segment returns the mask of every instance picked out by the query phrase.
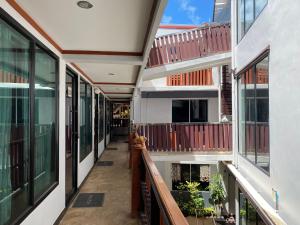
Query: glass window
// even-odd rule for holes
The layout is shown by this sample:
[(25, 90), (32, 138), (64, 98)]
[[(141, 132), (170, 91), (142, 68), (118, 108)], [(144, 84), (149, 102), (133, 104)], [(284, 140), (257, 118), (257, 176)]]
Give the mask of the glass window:
[(247, 158), (251, 161), (255, 163), (255, 83), (255, 79), (254, 75), (253, 68), (250, 68), (245, 74), (245, 127), (245, 138), (246, 136), (245, 142), (246, 146), (245, 149)]
[(106, 120), (106, 134), (107, 136), (110, 132), (110, 125), (111, 115), (111, 111), (110, 106), (111, 108), (109, 100), (106, 99), (105, 101), (106, 115), (105, 114)]
[(255, 18), (258, 17), (261, 12), (266, 5), (268, 1), (269, 0), (255, 0)]
[(245, 31), (247, 31), (252, 24), (254, 20), (254, 0), (245, 0)]
[[(56, 146), (57, 120), (57, 91), (56, 87), (57, 81), (57, 66), (58, 60), (51, 56), (53, 54), (32, 45), (33, 39), (27, 38), (11, 26), (4, 19), (0, 19), (0, 104), (1, 108), (0, 113), (0, 225), (4, 225), (16, 223), (17, 218), (27, 210), (37, 205), (36, 201), (42, 194), (46, 193), (53, 184), (57, 182), (57, 144)], [(33, 137), (34, 142), (30, 143), (30, 137)], [(33, 153), (33, 160), (28, 160)], [(31, 97), (35, 100), (31, 101)], [(33, 171), (32, 175), (29, 171)], [(31, 191), (34, 195), (30, 195)]]
[(6, 23), (0, 19), (0, 50), (0, 103), (1, 107), (0, 114), (0, 201), (0, 225), (12, 223), (29, 205), (29, 188), (28, 184), (29, 180), (29, 118), (29, 78), (30, 74), (29, 67), (30, 57), (29, 59), (30, 45), (30, 41), (16, 31)]
[(252, 66), (244, 73), (239, 76), (238, 84), (239, 120), (239, 150), (242, 155), (246, 156), (249, 160), (262, 168), (266, 171), (269, 171), (270, 152), (269, 149), (269, 80), (269, 72), (268, 68), (269, 58), (267, 56)]
[(43, 193), (56, 181), (56, 168), (55, 164), (56, 150), (55, 125), (56, 127), (56, 79), (57, 61), (42, 49), (37, 47), (36, 49), (35, 64), (35, 153), (34, 190), (35, 199)]
[(238, 25), (237, 23), (238, 27), (237, 29), (238, 31), (238, 40), (242, 40), (240, 39), (244, 36), (245, 26), (245, 14), (244, 12), (245, 8), (244, 1), (246, 0), (238, 0), (238, 9), (239, 9), (237, 14), (238, 16)]
[(189, 100), (173, 100), (172, 103), (172, 122), (189, 122)]
[(240, 41), (245, 34), (258, 16), (266, 5), (268, 1), (269, 0), (238, 0), (237, 3), (237, 21), (238, 19), (237, 28), (237, 33), (238, 41)]
[(191, 100), (190, 103), (190, 122), (206, 122), (208, 121), (208, 117), (207, 112), (208, 111), (207, 106), (208, 105), (207, 100)]
[(239, 192), (239, 224), (242, 225), (265, 225), (265, 224), (262, 219), (257, 212), (255, 208), (254, 208), (252, 204), (245, 196), (240, 190)]
[(261, 167), (268, 171), (269, 169), (270, 154), (269, 145), (269, 70), (268, 66), (269, 58), (267, 57), (260, 62), (256, 65), (256, 103), (255, 101), (256, 109), (256, 149), (257, 159), (256, 163)]
[(186, 164), (172, 163), (172, 190), (178, 190), (178, 185), (187, 181), (192, 182), (196, 182), (200, 183), (200, 186), (201, 190), (206, 190), (206, 189), (209, 185), (210, 172), (210, 168), (209, 165), (203, 164)]
[(101, 142), (103, 140), (104, 136), (104, 96), (101, 94), (99, 94), (99, 142)]
[(81, 79), (80, 82), (80, 161), (82, 161), (92, 150), (92, 88), (88, 83)]

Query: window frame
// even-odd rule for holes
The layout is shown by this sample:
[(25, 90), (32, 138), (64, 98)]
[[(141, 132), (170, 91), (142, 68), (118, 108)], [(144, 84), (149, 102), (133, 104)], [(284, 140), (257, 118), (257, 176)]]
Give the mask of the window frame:
[[(2, 8), (0, 8), (0, 19), (6, 23), (13, 29), (19, 33), (26, 38), (27, 38), (30, 44), (29, 51), (29, 119), (29, 126), (30, 130), (29, 135), (30, 135), (29, 142), (29, 183), (28, 181), (29, 189), (29, 205), (27, 209), (23, 211), (20, 215), (16, 217), (12, 224), (19, 224), (26, 219), (27, 216), (32, 213), (49, 194), (59, 185), (59, 174), (60, 170), (59, 165), (59, 98), (60, 92), (59, 88), (60, 84), (59, 74), (60, 68), (59, 61), (59, 57), (23, 26), (18, 22)], [(55, 78), (56, 82), (55, 87), (56, 88), (55, 95), (56, 106), (55, 117), (55, 144), (54, 142), (55, 150), (54, 148), (55, 181), (40, 195), (36, 199), (34, 196), (34, 168), (35, 160), (34, 162), (35, 150), (35, 96), (35, 65), (36, 47), (38, 47), (47, 53), (51, 57), (55, 60), (55, 74), (56, 72)]]
[[(172, 110), (171, 108), (172, 112), (171, 111), (172, 115), (172, 123), (182, 124), (189, 123), (194, 124), (209, 123), (209, 117), (208, 119), (209, 111), (208, 113), (209, 105), (208, 98), (191, 98), (183, 99), (185, 98), (180, 98), (178, 99), (172, 99)], [(191, 122), (191, 101), (194, 101), (192, 100), (205, 101), (206, 103), (206, 120), (208, 121), (204, 122)], [(173, 101), (188, 101), (188, 114), (189, 120), (185, 122), (173, 122)]]
[[(269, 131), (269, 168), (267, 171), (256, 163), (257, 156), (256, 158), (257, 152), (256, 147), (255, 150), (255, 162), (251, 161), (247, 156), (247, 152), (244, 148), (245, 156), (242, 152), (241, 154), (240, 143), (241, 142), (239, 134), (240, 134), (240, 128), (239, 123), (240, 119), (240, 115), (239, 108), (240, 110), (239, 97), (239, 92), (236, 96), (237, 108), (237, 121), (238, 127), (237, 125), (238, 143), (238, 154), (253, 165), (254, 166), (268, 176), (270, 176), (271, 160), (271, 152), (270, 143), (271, 137)], [(244, 67), (238, 72), (236, 74), (234, 77), (236, 81), (237, 86), (237, 90), (239, 90), (240, 86), (239, 85), (239, 81), (244, 74), (250, 69), (254, 69), (253, 74), (254, 72), (253, 76), (256, 76), (256, 71), (255, 66), (268, 56), (269, 60), (268, 63), (268, 67), (269, 69), (270, 59), (270, 46), (269, 46), (263, 50), (257, 57)], [(269, 91), (270, 84), (268, 79), (268, 81), (268, 91)], [(270, 110), (270, 101), (268, 101), (268, 107)], [(255, 83), (255, 91), (256, 89), (256, 81)], [(255, 124), (257, 119), (258, 118), (255, 118)], [(255, 111), (256, 109), (256, 104), (255, 106)], [(255, 139), (255, 144), (256, 142), (256, 137)], [(256, 98), (256, 94), (255, 92), (255, 96)], [(245, 119), (246, 121), (246, 117), (245, 115)]]

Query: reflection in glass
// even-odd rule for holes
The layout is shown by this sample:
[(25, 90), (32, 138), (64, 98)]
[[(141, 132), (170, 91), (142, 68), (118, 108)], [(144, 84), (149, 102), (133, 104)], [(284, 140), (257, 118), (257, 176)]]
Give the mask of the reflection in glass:
[(99, 142), (101, 142), (103, 140), (104, 136), (104, 96), (101, 94), (99, 94), (99, 133), (98, 131), (99, 137)]
[(254, 20), (254, 1), (252, 0), (245, 0), (245, 31), (247, 31), (253, 22)]
[(239, 128), (239, 152), (248, 158), (248, 159), (262, 168), (266, 171), (269, 171), (270, 152), (269, 145), (269, 72), (268, 66), (269, 62), (269, 59), (267, 55), (266, 57), (239, 76), (238, 85), (238, 100), (239, 106), (238, 110)]
[(92, 150), (92, 93), (91, 86), (84, 81), (80, 79), (80, 161), (82, 161)]
[(256, 66), (256, 120), (257, 118), (256, 125), (256, 140), (257, 160), (257, 164), (263, 168), (267, 171), (269, 170), (270, 153), (269, 148), (269, 73), (268, 62), (269, 60), (267, 56), (260, 62)]
[(29, 55), (30, 41), (28, 40), (2, 20), (0, 18), (0, 104), (1, 108), (0, 113), (0, 225), (11, 224), (29, 205), (29, 149), (29, 64), (30, 60)]
[(55, 152), (56, 147), (55, 138), (56, 108), (56, 60), (50, 56), (43, 50), (37, 47), (36, 49), (35, 64), (35, 157), (34, 164), (35, 162), (34, 171), (34, 194), (36, 199), (43, 193), (55, 182), (56, 178)]
[(207, 122), (208, 120), (208, 113), (207, 104), (208, 106), (207, 100), (190, 100), (190, 122)]
[(255, 17), (259, 17), (258, 16), (261, 12), (265, 6), (267, 4), (268, 0), (255, 0)]

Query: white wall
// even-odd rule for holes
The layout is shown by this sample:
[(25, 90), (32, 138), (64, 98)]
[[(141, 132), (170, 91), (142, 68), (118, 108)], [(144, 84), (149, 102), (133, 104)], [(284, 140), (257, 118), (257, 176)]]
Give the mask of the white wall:
[[(285, 220), (287, 224), (299, 224), (300, 181), (299, 179), (300, 169), (299, 165), (300, 153), (299, 149), (300, 143), (300, 122), (299, 118), (300, 112), (300, 106), (299, 102), (300, 94), (300, 69), (299, 65), (300, 47), (299, 43), (300, 39), (300, 30), (297, 23), (300, 19), (300, 5), (298, 1), (290, 0), (281, 1), (269, 0), (267, 6), (254, 23), (241, 42), (235, 48), (233, 65), (238, 71), (250, 62), (266, 48), (270, 46), (269, 80), (270, 112), (270, 176), (266, 175), (246, 160), (239, 156), (236, 158), (235, 163), (238, 167), (240, 171), (251, 183), (258, 192), (275, 208), (272, 198), (272, 189), (277, 190), (279, 194), (279, 215)], [(233, 0), (233, 7), (237, 1)], [(231, 36), (236, 38), (236, 33)], [(235, 151), (238, 150), (235, 144)], [(237, 141), (237, 132), (235, 137)], [(237, 18), (234, 14), (233, 18)], [(236, 107), (236, 101), (234, 101)]]
[[(140, 99), (140, 104), (137, 104), (135, 109), (139, 108), (141, 113), (140, 114), (140, 121), (138, 122), (145, 123), (172, 123), (172, 100), (176, 100), (175, 99), (169, 98), (144, 98)], [(202, 98), (208, 100), (208, 122), (218, 122), (219, 120), (219, 115), (218, 98)], [(134, 121), (137, 123), (138, 119)]]
[[(65, 138), (65, 85), (66, 67), (66, 63), (63, 59), (61, 53), (55, 48), (42, 36), (26, 21), (5, 1), (0, 1), (0, 7), (3, 9), (23, 26), (27, 30), (39, 40), (48, 48), (56, 54), (59, 58), (59, 150), (58, 148), (59, 156), (59, 184), (22, 222), (21, 225), (37, 225), (41, 224), (46, 225), (52, 225), (56, 220), (65, 207)], [(87, 158), (84, 159), (78, 166), (78, 186), (86, 176), (93, 164), (94, 158), (94, 152), (92, 151)], [(39, 116), (40, 120), (47, 120), (44, 114)], [(67, 65), (69, 66), (80, 75), (80, 72), (75, 69), (72, 65)], [(79, 148), (78, 150), (78, 157), (79, 155)], [(47, 217), (45, 220), (45, 214)], [(77, 145), (80, 146), (80, 143)]]

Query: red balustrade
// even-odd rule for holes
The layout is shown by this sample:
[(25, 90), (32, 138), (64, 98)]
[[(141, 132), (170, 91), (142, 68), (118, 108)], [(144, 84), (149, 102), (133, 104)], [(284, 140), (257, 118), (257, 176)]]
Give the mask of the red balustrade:
[(184, 124), (168, 123), (166, 124), (136, 124), (136, 128), (138, 135), (147, 137), (146, 145), (148, 150), (153, 151), (181, 151), (185, 152), (198, 151), (232, 151), (232, 125), (229, 123), (212, 123), (190, 124)]
[(149, 58), (148, 60), (147, 67), (153, 67), (171, 63), (194, 59), (211, 55), (219, 53), (227, 52), (231, 50), (231, 35), (230, 24), (224, 24), (220, 25), (211, 25), (187, 31), (182, 33), (170, 34), (158, 37), (155, 39), (149, 54)]

